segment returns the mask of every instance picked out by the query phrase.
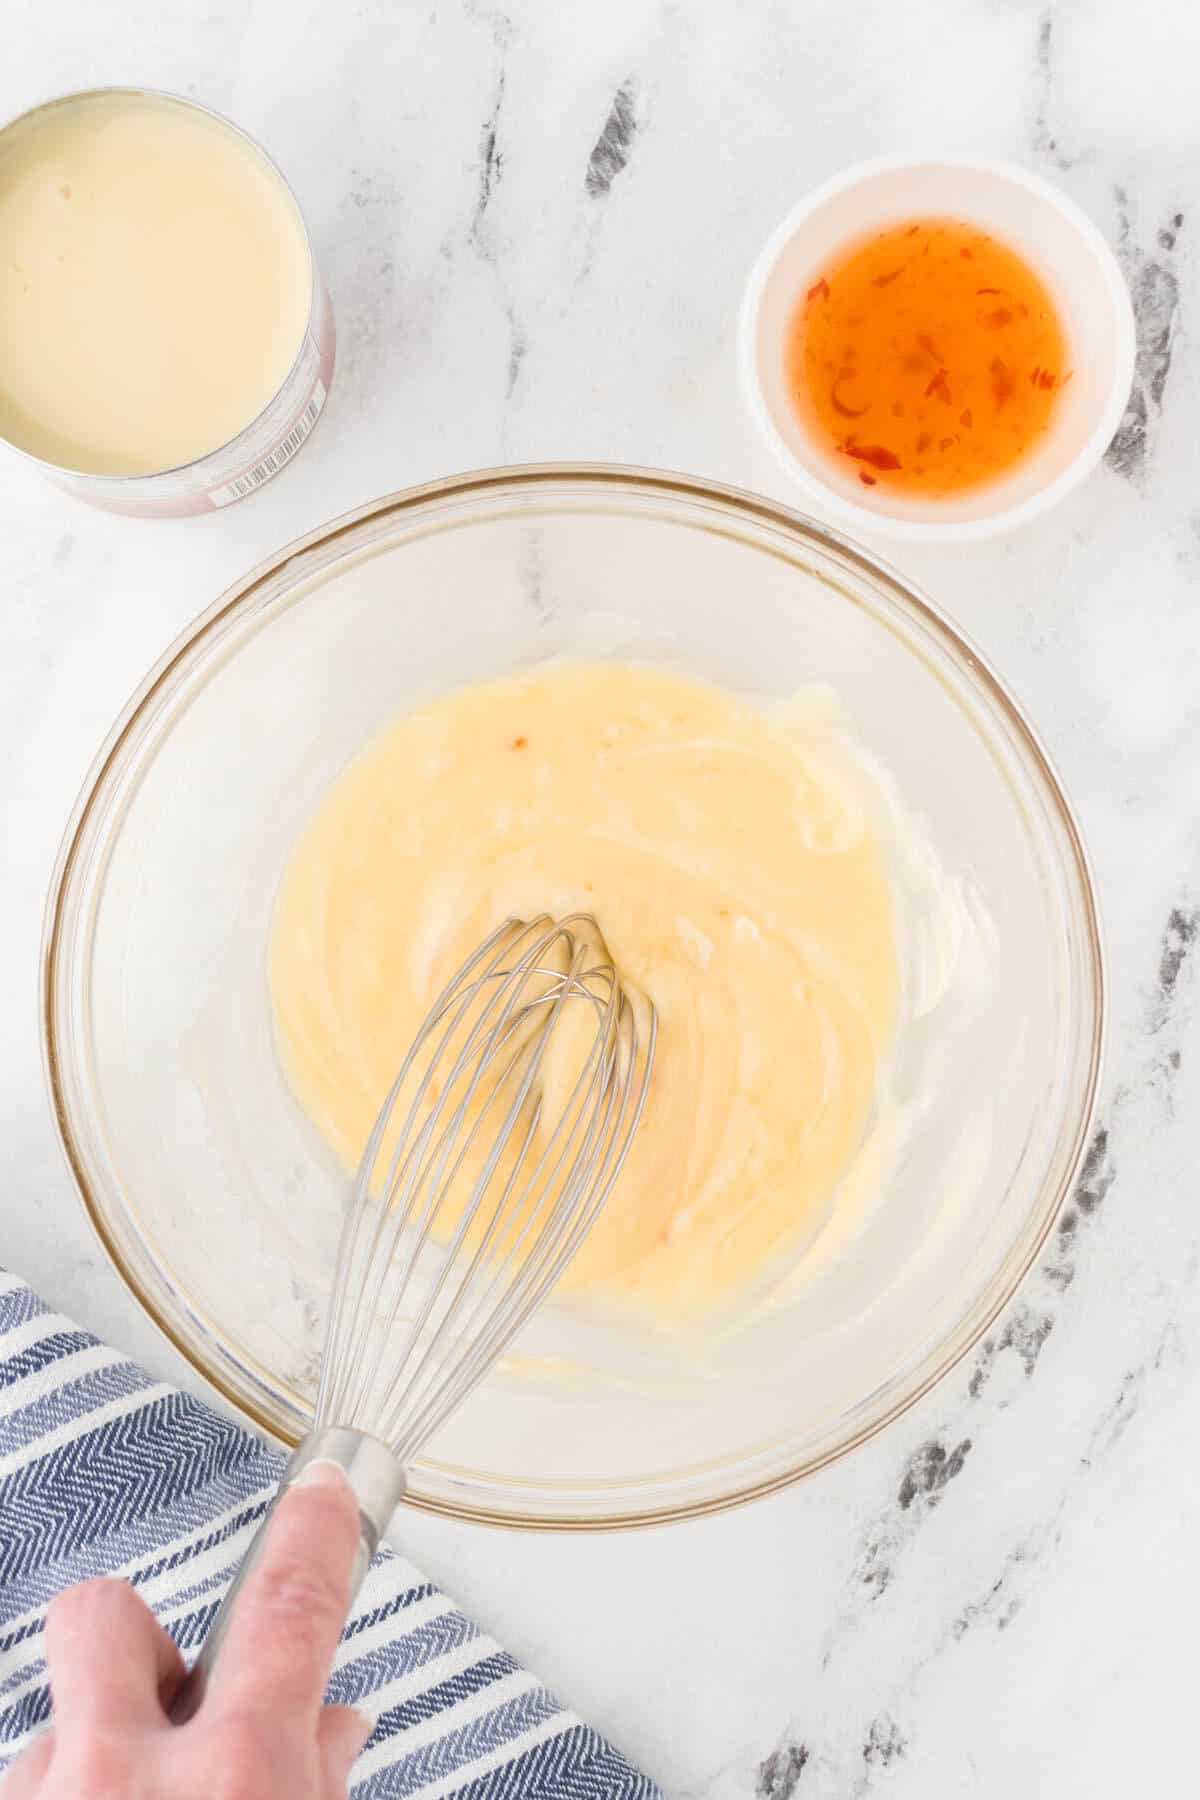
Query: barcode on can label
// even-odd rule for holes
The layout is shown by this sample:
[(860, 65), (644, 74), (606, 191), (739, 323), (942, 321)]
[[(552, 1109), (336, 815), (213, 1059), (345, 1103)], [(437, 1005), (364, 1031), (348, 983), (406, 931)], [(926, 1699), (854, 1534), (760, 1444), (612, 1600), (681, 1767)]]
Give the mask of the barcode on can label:
[(210, 498), (215, 506), (220, 507), (244, 497), (268, 481), (288, 463), (308, 437), (320, 414), (326, 398), (326, 389), (319, 379), (312, 395), (296, 422), (276, 447), (253, 467), (219, 488), (210, 490)]

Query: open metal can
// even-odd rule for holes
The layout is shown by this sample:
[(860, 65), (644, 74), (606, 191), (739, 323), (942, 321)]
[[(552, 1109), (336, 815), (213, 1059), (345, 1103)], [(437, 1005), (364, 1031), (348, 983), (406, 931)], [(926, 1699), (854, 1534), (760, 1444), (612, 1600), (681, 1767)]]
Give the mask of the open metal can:
[[(163, 517), (196, 515), (218, 510), (253, 493), (286, 467), (305, 443), (320, 416), (330, 389), (335, 361), (335, 329), (332, 308), (312, 250), (311, 239), (296, 198), (279, 169), (252, 137), (221, 115), (181, 96), (133, 87), (95, 89), (63, 96), (26, 112), (0, 130), (0, 174), (3, 178), (5, 150), (18, 134), (92, 101), (143, 101), (187, 109), (234, 139), (257, 160), (256, 176), (267, 170), (293, 208), (307, 251), (309, 282), (308, 318), (292, 363), (276, 390), (231, 437), (194, 458), (146, 472), (120, 473), (100, 472), (43, 455), (0, 427), (0, 441), (73, 496), (105, 510), (134, 516)], [(293, 284), (298, 306), (301, 290)]]

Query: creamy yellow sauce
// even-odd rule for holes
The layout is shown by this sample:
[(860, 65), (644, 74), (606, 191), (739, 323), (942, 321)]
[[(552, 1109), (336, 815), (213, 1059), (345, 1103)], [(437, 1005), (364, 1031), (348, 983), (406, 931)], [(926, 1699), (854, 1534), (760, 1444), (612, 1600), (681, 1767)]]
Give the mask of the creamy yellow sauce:
[(344, 1164), (354, 1166), (397, 1068), (435, 993), (479, 940), (506, 916), (594, 912), (623, 974), (652, 999), (659, 1013), (658, 1050), (641, 1130), (619, 1182), (563, 1284), (677, 1315), (727, 1300), (809, 1242), (835, 1211), (841, 1185), (869, 1131), (898, 1014), (897, 948), (887, 853), (873, 783), (825, 706), (802, 701), (775, 712), (716, 688), (639, 666), (571, 663), (465, 688), (407, 714), (367, 749), (332, 786), (295, 846), (278, 895), (269, 952), (269, 982), (280, 1049), (293, 1090)]
[(203, 111), (165, 97), (119, 92), (84, 96), (39, 110), (0, 133), (0, 435), (57, 466), (109, 476), (154, 473), (194, 461), (235, 438), (273, 399), (301, 349), (311, 301), (311, 264), (303, 222), (285, 183), (254, 145)]

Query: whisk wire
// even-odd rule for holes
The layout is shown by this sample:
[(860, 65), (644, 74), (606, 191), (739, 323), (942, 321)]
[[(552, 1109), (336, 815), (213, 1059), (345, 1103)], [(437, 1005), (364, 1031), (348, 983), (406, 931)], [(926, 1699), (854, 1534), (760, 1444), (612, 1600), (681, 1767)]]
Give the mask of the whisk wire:
[[(543, 1033), (532, 1056), (527, 1059), (503, 1123), (495, 1135), (483, 1167), (475, 1180), (445, 1253), (437, 1280), (430, 1286), (425, 1302), (407, 1329), (405, 1352), (413, 1352), (448, 1284), (452, 1272), (458, 1270), (458, 1280), (398, 1399), (399, 1408), (417, 1385), (423, 1371), (436, 1358), (450, 1336), (476, 1272), (500, 1255), (504, 1239), (527, 1209), (508, 1207), (542, 1116), (540, 1102), (527, 1106), (549, 1038)], [(513, 1054), (465, 1136), (439, 1192), (438, 1206), (429, 1217), (433, 1219), (451, 1191), (472, 1144), (485, 1126), (490, 1109), (504, 1092), (504, 1084), (521, 1062), (520, 1049)], [(519, 1119), (528, 1110), (527, 1123), (511, 1168), (494, 1205), (485, 1213), (483, 1202)], [(469, 1101), (489, 1059), (491, 1042), (481, 1047), (476, 1075), (442, 1138), (451, 1141), (462, 1124)], [(471, 1227), (482, 1216), (485, 1223), (466, 1267), (457, 1262)], [(506, 1044), (520, 1024), (510, 1018), (512, 1002), (507, 1004), (493, 1035)], [(563, 1006), (568, 990), (564, 988), (555, 1000), (549, 1023)], [(527, 1232), (531, 1218), (527, 1215), (522, 1232)]]
[[(424, 1409), (412, 1419), (399, 1453), (407, 1459), (414, 1455), (436, 1424), (451, 1412), (534, 1311), (546, 1293), (553, 1288), (594, 1219), (623, 1160), (627, 1142), (623, 1139), (618, 1148), (614, 1142), (615, 1164), (595, 1190), (592, 1201), (565, 1224), (534, 1263), (531, 1259), (521, 1271), (520, 1282), (506, 1295), (503, 1307), (494, 1306), (490, 1324), (471, 1342), (461, 1361), (448, 1370)], [(483, 1311), (486, 1301), (482, 1297), (478, 1310)], [(391, 1429), (398, 1429), (395, 1418)]]
[[(563, 1272), (611, 1189), (641, 1114), (656, 1040), (656, 1018), (650, 1006), (645, 1040), (595, 921), (585, 914), (558, 920), (509, 921), (486, 939), (443, 988), (397, 1075), (364, 1152), (335, 1270), (335, 1294), (317, 1404), (317, 1424), (352, 1423), (374, 1431), (407, 1463), (504, 1348)], [(562, 1080), (564, 1014), (591, 1022), (578, 1059)], [(562, 1050), (552, 1072), (548, 1060), (555, 1045)]]
[[(498, 1050), (507, 1045), (523, 1023), (518, 1011), (519, 991), (508, 992), (498, 1017), (481, 1043), (476, 1042), (495, 1005), (499, 1005), (503, 990), (497, 990), (472, 1031), (468, 1046), (447, 1083), (446, 1094), (452, 1090), (456, 1071), (473, 1057), (475, 1062), (461, 1098), (435, 1145), (432, 1162), (420, 1171), (415, 1186), (434, 1196), (424, 1207), (418, 1224), (422, 1230), (431, 1228), (448, 1202), (475, 1139), (482, 1133), (492, 1107), (501, 1100), (509, 1074), (518, 1067), (523, 1067), (518, 1086), (453, 1231), (441, 1270), (411, 1328), (410, 1343), (418, 1338), (440, 1295), (471, 1225), (482, 1213), (482, 1203), (530, 1094), (549, 1037), (542, 1035), (532, 1055), (522, 1064), (521, 1048), (515, 1051), (464, 1133), (476, 1093)], [(540, 1119), (540, 1105), (534, 1106), (510, 1181), (503, 1188), (500, 1201), (486, 1219), (476, 1260), (487, 1253), (503, 1215), (503, 1206)], [(536, 971), (532, 952), (517, 965), (518, 977)], [(565, 987), (556, 996), (553, 1012), (558, 1013), (565, 999)], [(441, 1103), (434, 1108), (434, 1122), (441, 1123)], [(458, 1153), (447, 1163), (456, 1144)]]
[[(414, 1130), (439, 1067), (481, 984), (491, 976), (512, 946), (512, 922), (498, 927), (458, 969), (437, 998), (404, 1060), (376, 1121), (361, 1162), (356, 1183), (357, 1199), (339, 1250), (351, 1251), (343, 1268), (341, 1255), (335, 1281), (335, 1306), (317, 1406), (317, 1419), (359, 1415), (369, 1402), (370, 1371), (362, 1367), (371, 1347), (369, 1338), (357, 1330), (358, 1313), (374, 1319), (380, 1306), (383, 1287), (409, 1228), (420, 1184), (402, 1183), (411, 1166), (416, 1165), (438, 1123), (443, 1103), (432, 1105), (419, 1129)], [(372, 1180), (399, 1098), (424, 1047), (448, 1018), (402, 1121), (382, 1185), (382, 1203), (371, 1211)], [(459, 1052), (459, 1062), (470, 1055), (484, 1022), (480, 1019)], [(352, 1292), (359, 1303), (352, 1317), (341, 1302)], [(373, 1218), (370, 1243), (364, 1249), (361, 1225)], [(468, 981), (481, 962), (486, 965), (481, 976)], [(522, 962), (505, 977), (524, 972)], [(429, 1222), (417, 1220), (416, 1232)], [(356, 1260), (362, 1272), (355, 1278)]]
[[(585, 1158), (592, 1148), (592, 1139), (606, 1127), (607, 1116), (594, 1109), (589, 1122), (583, 1106), (589, 1095), (606, 1084), (612, 1063), (597, 1036), (566, 1107), (567, 1129), (552, 1138), (528, 1177), (525, 1201), (512, 1209), (505, 1205), (521, 1169), (515, 1168), (489, 1223), (489, 1233), (462, 1277), (452, 1306), (448, 1308), (409, 1383), (398, 1399), (391, 1418), (397, 1423), (408, 1406), (408, 1432), (418, 1438), (429, 1415), (436, 1412), (455, 1388), (457, 1370), (437, 1362), (453, 1332), (470, 1350), (461, 1367), (467, 1382), (476, 1361), (489, 1361), (498, 1320), (506, 1321), (525, 1316), (523, 1303), (530, 1290), (542, 1291), (544, 1276), (562, 1240), (574, 1226)], [(472, 1285), (491, 1248), (495, 1250), (489, 1280)], [(584, 1141), (574, 1146), (582, 1129)], [(574, 1161), (563, 1171), (574, 1151)]]

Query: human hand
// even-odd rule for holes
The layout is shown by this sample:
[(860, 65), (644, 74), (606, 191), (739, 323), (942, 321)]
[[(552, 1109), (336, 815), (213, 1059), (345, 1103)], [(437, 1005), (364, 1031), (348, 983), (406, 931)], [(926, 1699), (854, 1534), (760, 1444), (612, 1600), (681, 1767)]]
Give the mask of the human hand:
[(184, 1725), (172, 1725), (167, 1712), (185, 1671), (180, 1654), (147, 1607), (124, 1580), (95, 1580), (65, 1591), (51, 1604), (46, 1621), (46, 1653), (54, 1708), (53, 1726), (21, 1755), (0, 1786), (0, 1800), (343, 1800), (352, 1764), (371, 1729), (371, 1721), (351, 1708), (322, 1705), (326, 1684), (349, 1604), (350, 1571), (360, 1541), (357, 1503), (339, 1468), (315, 1462), (281, 1501), (268, 1527), (261, 1557), (235, 1607), (224, 1646), (197, 1714)]

